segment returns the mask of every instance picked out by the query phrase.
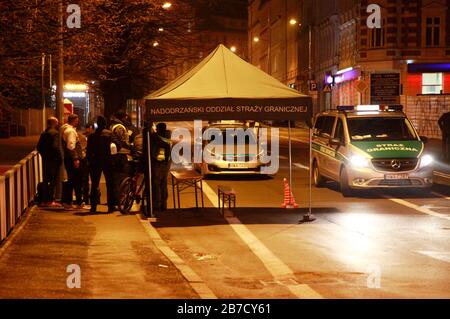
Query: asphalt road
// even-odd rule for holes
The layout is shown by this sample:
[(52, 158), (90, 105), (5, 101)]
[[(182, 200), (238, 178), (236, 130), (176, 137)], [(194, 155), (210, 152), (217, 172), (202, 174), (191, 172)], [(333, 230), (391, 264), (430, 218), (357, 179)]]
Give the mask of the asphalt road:
[[(312, 195), (313, 213), (318, 220), (303, 225), (298, 223), (308, 208), (309, 188), (307, 164), (308, 147), (302, 141), (308, 140), (304, 132), (296, 131), (293, 135), (293, 192), (300, 207), (296, 210), (279, 209), (283, 199), (283, 179), (288, 177), (287, 145), (286, 132), (281, 130), (281, 165), (279, 173), (271, 179), (245, 178), (215, 178), (204, 181), (205, 198), (209, 207), (216, 207), (218, 185), (230, 185), (237, 191), (237, 208), (234, 212), (237, 218), (222, 218), (215, 209), (208, 209), (200, 216), (189, 210), (179, 213), (173, 212), (161, 217), (154, 225), (160, 234), (205, 281), (208, 286), (221, 298), (287, 298), (306, 297), (343, 298), (369, 298), (373, 297), (394, 298), (450, 298), (450, 192), (448, 188), (436, 186), (429, 197), (411, 191), (369, 192), (353, 198), (344, 198), (334, 182), (321, 189), (313, 188)], [(193, 206), (193, 194), (188, 194), (181, 198), (186, 207)]]
[[(205, 209), (200, 211), (190, 209), (195, 203), (193, 193), (187, 193), (181, 196), (183, 211), (170, 210), (156, 220), (143, 222), (141, 227), (134, 216), (104, 215), (93, 216), (74, 213), (37, 213), (0, 256), (0, 272), (9, 274), (0, 284), (0, 296), (36, 296), (53, 297), (127, 297), (196, 298), (200, 296), (223, 298), (450, 298), (450, 189), (437, 185), (430, 196), (424, 196), (416, 192), (371, 192), (352, 198), (344, 198), (332, 182), (324, 188), (312, 190), (313, 213), (317, 219), (310, 223), (298, 224), (308, 207), (309, 189), (307, 162), (308, 149), (305, 132), (297, 131), (293, 134), (293, 192), (300, 207), (293, 210), (282, 209), (283, 193), (283, 178), (288, 178), (287, 142), (285, 129), (281, 134), (280, 172), (269, 179), (241, 177), (207, 179), (203, 182)], [(66, 274), (62, 266), (79, 261), (85, 269), (87, 283), (82, 291), (68, 291), (63, 287)], [(230, 185), (237, 191), (237, 208), (221, 216), (217, 209), (217, 185)], [(40, 270), (46, 267), (60, 271), (37, 271), (34, 262)], [(172, 195), (169, 191), (169, 208), (172, 208)]]

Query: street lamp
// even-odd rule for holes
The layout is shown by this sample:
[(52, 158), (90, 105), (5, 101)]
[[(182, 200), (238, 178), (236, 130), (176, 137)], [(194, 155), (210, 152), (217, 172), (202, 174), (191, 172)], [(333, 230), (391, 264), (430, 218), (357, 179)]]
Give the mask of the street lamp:
[(238, 49), (234, 46), (233, 46), (229, 49), (233, 52), (236, 52), (237, 50)]
[(164, 30), (163, 26), (162, 28), (161, 26), (158, 30), (159, 32), (163, 32)]
[(254, 42), (257, 43), (260, 41), (260, 38), (255, 36), (253, 39)]
[(154, 41), (153, 43), (153, 47), (155, 47), (159, 46), (159, 42), (158, 41)]
[(296, 25), (297, 24), (297, 20), (295, 18), (291, 18), (289, 22), (290, 25)]
[(172, 7), (172, 3), (168, 2), (165, 2), (162, 6), (162, 8), (167, 10), (168, 9)]

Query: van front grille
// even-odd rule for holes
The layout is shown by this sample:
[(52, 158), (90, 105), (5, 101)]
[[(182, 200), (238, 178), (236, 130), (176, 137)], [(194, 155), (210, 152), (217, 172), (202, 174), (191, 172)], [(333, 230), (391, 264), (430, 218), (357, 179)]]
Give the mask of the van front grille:
[(372, 159), (372, 163), (377, 170), (391, 172), (395, 172), (410, 171), (415, 169), (418, 163), (418, 158), (413, 158), (415, 159)]

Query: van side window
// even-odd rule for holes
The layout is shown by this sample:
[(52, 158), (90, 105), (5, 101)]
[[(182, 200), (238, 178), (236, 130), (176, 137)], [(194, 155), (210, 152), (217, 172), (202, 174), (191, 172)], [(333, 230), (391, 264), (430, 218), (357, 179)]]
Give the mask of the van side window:
[(331, 116), (327, 116), (324, 118), (324, 122), (322, 128), (322, 129), (319, 134), (323, 137), (328, 138), (330, 138), (332, 134), (333, 126), (334, 128), (335, 117)]
[(341, 142), (342, 143), (346, 142), (345, 141), (344, 132), (343, 123), (341, 119), (338, 119), (336, 126), (334, 137), (334, 138), (338, 138)]

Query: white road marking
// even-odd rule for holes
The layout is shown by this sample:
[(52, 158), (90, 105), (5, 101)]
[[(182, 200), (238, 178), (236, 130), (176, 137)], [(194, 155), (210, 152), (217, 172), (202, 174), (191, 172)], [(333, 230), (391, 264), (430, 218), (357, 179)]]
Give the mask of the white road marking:
[(183, 261), (167, 244), (160, 236), (156, 229), (153, 227), (148, 219), (142, 219), (138, 213), (136, 216), (157, 248), (165, 255), (180, 272), (185, 278), (196, 293), (203, 299), (217, 299), (217, 297), (212, 291), (205, 283), (198, 274)]
[(449, 174), (441, 173), (443, 172), (434, 171), (433, 173), (438, 176), (450, 179), (450, 175)]
[(396, 203), (413, 209), (417, 211), (431, 216), (440, 218), (448, 220), (450, 220), (450, 216), (443, 214), (435, 212), (429, 209), (422, 206), (419, 206), (410, 202), (401, 199), (385, 197), (391, 201)]
[(416, 251), (419, 253), (438, 260), (450, 263), (450, 252), (429, 251)]
[[(291, 141), (297, 142), (305, 144), (308, 144), (309, 142), (309, 138), (307, 137), (303, 138), (305, 139), (294, 138), (296, 137), (291, 137)], [(279, 136), (280, 138), (289, 139), (289, 137), (281, 134)]]
[(301, 169), (308, 170), (309, 172), (310, 168), (309, 167), (298, 163), (293, 163), (293, 165)]
[[(279, 258), (271, 251), (236, 217), (226, 217), (227, 221), (235, 232), (260, 260), (271, 274), (277, 282), (281, 282), (287, 288), (298, 298), (319, 299), (324, 298), (307, 284), (300, 284), (296, 282), (294, 272)], [(214, 206), (217, 207), (217, 195), (211, 187), (205, 182), (203, 184), (203, 192)]]
[(432, 192), (432, 194), (441, 198), (448, 200), (450, 200), (450, 197), (442, 196), (444, 195), (434, 192)]

